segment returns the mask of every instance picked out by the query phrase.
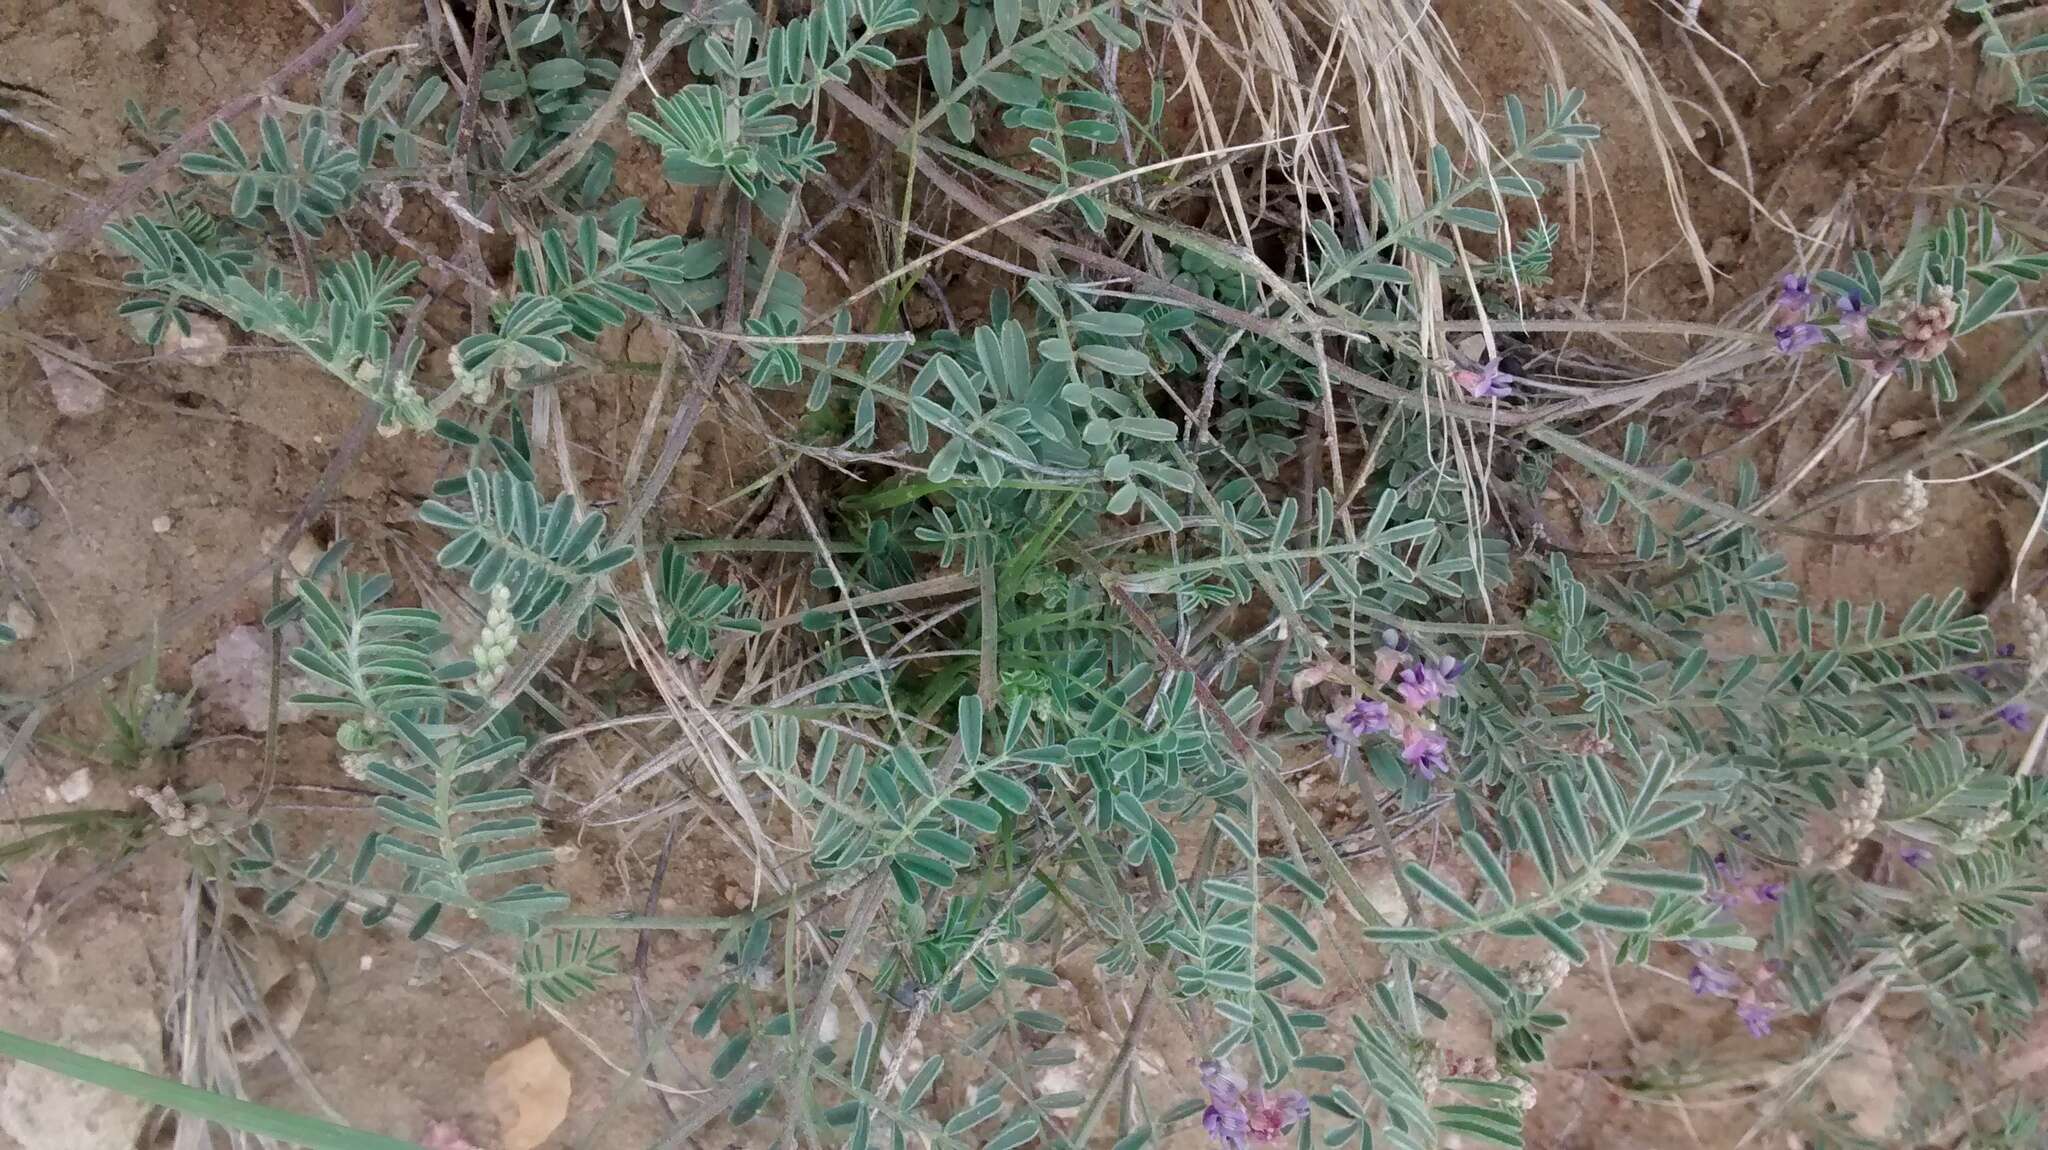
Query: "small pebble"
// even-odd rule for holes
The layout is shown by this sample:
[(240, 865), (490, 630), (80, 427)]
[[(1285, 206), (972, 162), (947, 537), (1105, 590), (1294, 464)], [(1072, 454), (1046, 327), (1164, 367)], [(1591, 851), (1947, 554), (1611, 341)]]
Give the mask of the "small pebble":
[(90, 797), (92, 790), (92, 780), (89, 768), (81, 767), (74, 771), (63, 780), (56, 789), (57, 797), (64, 803), (74, 805), (83, 802)]
[(35, 635), (37, 628), (37, 620), (26, 604), (17, 600), (8, 605), (4, 617), (6, 625), (15, 633), (17, 641), (26, 642)]
[(25, 469), (11, 475), (7, 481), (6, 492), (7, 499), (18, 501), (28, 498), (33, 489), (33, 473)]
[(28, 502), (13, 502), (6, 508), (6, 515), (10, 524), (22, 531), (31, 531), (37, 528), (42, 521), (42, 513)]
[(159, 515), (153, 519), (151, 526), (153, 531), (157, 534), (165, 534), (169, 532), (174, 524), (169, 515)]

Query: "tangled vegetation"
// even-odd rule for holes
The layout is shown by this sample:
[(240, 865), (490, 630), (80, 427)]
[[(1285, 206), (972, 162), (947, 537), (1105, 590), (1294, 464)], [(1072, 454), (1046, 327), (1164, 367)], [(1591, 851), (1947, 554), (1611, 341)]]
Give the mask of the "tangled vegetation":
[[(331, 31), (308, 99), (268, 98), (246, 123), (129, 109), (132, 132), (159, 164), (144, 202), (103, 229), (127, 264), (124, 315), (153, 343), (212, 318), (301, 354), (364, 402), (363, 426), (459, 460), (416, 513), (478, 617), (451, 621), (340, 543), (282, 591), (267, 620), (334, 732), (341, 771), (373, 791), (379, 830), (350, 840), (247, 816), (201, 786), (147, 794), (131, 809), (24, 826), (0, 862), (79, 843), (130, 852), (174, 835), (200, 877), (322, 937), (382, 925), (428, 945), (497, 952), (531, 1008), (564, 1008), (618, 976), (630, 932), (709, 932), (724, 962), (666, 1024), (707, 1051), (716, 1089), (679, 1110), (664, 1147), (724, 1122), (742, 1144), (1142, 1147), (1199, 1124), (1221, 1145), (1519, 1145), (1566, 981), (1648, 963), (1722, 1000), (1753, 1033), (1894, 995), (1924, 999), (1930, 1041), (1961, 1066), (2023, 1030), (2040, 996), (2019, 939), (2041, 897), (2048, 798), (2030, 706), (2048, 670), (2048, 614), (2007, 647), (1955, 592), (1913, 605), (1807, 602), (1772, 546), (1786, 534), (1862, 548), (1920, 529), (1933, 472), (1960, 456), (2031, 459), (2048, 414), (2007, 394), (2048, 331), (2022, 311), (2048, 259), (1978, 205), (1955, 202), (1899, 247), (1792, 272), (1745, 326), (1662, 324), (1694, 348), (1685, 365), (1592, 375), (1561, 347), (1602, 320), (1539, 318), (1561, 192), (1601, 136), (1571, 89), (1511, 98), (1455, 140), (1358, 157), (1337, 108), (1288, 130), (1204, 146), (1168, 132), (1171, 104), (1192, 98), (1163, 48), (1182, 16), (1145, 0), (833, 0), (774, 17), (722, 0), (512, 0), (478, 7), (468, 39), (355, 54)], [(537, 798), (535, 766), (556, 737), (615, 715), (542, 676), (568, 648), (604, 635), (630, 652), (658, 731), (624, 804), (687, 796), (765, 876), (759, 904), (730, 916), (615, 912), (552, 889), (550, 830), (578, 812)], [(1796, 505), (1748, 463), (1686, 459), (1671, 410), (1679, 395), (1765, 367), (1828, 376), (1855, 409), (1884, 389), (1922, 389), (1942, 402), (1938, 431)], [(796, 516), (776, 537), (696, 537), (656, 508), (713, 400), (758, 421)], [(602, 508), (535, 432), (563, 393), (653, 374), (657, 406)], [(1117, 1057), (1070, 1094), (1038, 1089), (1075, 1021), (1030, 1005), (1052, 952), (1085, 954), (1129, 1003)], [(1861, 1145), (1811, 1081), (1846, 1039), (1826, 1037), (1754, 1101), (1814, 1145)], [(823, 300), (789, 266), (835, 220), (871, 240), (882, 275)], [(1915, 1132), (2022, 1145), (2028, 1103), (1950, 1097), (1914, 1109)], [(1173, 1014), (1207, 1059), (1149, 1092), (1130, 1073), (1147, 1025)], [(633, 164), (692, 194), (688, 225), (669, 231), (618, 179)], [(933, 270), (973, 265), (997, 287), (971, 323), (954, 322)], [(1812, 517), (1877, 486), (1892, 508), (1867, 535), (1826, 532)], [(1615, 547), (1565, 546), (1546, 498), (1571, 489)], [(154, 684), (124, 736), (128, 761), (174, 748)], [(1305, 805), (1294, 783), (1325, 775), (1362, 796), (1360, 824)], [(1490, 1019), (1491, 1051), (1441, 1052), (1432, 1028), (1455, 1012)], [(1297, 992), (1339, 980), (1369, 989), (1342, 1018), (1302, 1007)], [(660, 363), (621, 360), (606, 334), (639, 323), (659, 332)], [(2005, 361), (1957, 358), (1957, 342), (1994, 326), (2020, 331)], [(2018, 49), (1993, 35), (2025, 107), (2041, 104)], [(922, 1057), (910, 1039), (941, 1017), (963, 1038)], [(286, 1123), (308, 1146), (390, 1145)], [(232, 1125), (258, 1119), (172, 1095), (164, 1103)], [(775, 668), (713, 698), (734, 663)], [(922, 292), (943, 312), (919, 326), (906, 304)], [(510, 247), (509, 269), (487, 266), (482, 239)], [(928, 202), (967, 227), (935, 234)]]

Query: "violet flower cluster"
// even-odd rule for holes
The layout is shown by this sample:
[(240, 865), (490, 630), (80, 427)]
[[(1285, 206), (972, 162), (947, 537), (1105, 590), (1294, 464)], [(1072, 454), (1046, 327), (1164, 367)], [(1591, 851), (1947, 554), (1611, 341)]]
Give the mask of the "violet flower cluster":
[(1723, 909), (1731, 912), (1744, 905), (1777, 904), (1783, 899), (1784, 883), (1759, 877), (1752, 878), (1738, 860), (1731, 860), (1726, 851), (1714, 855), (1713, 864), (1717, 882), (1705, 897)]
[(1202, 1118), (1204, 1127), (1211, 1139), (1225, 1150), (1244, 1150), (1249, 1145), (1276, 1142), (1287, 1130), (1307, 1116), (1309, 1109), (1308, 1099), (1299, 1091), (1284, 1091), (1269, 1096), (1261, 1087), (1248, 1087), (1243, 1077), (1216, 1060), (1208, 1059), (1199, 1063), (1200, 1081), (1209, 1099)]
[(1806, 320), (1817, 297), (1807, 277), (1788, 275), (1782, 278), (1774, 303), (1773, 332), (1778, 349), (1784, 354), (1795, 354), (1825, 341), (1827, 332), (1818, 325)]
[[(2033, 716), (2027, 703), (2018, 698), (2011, 698), (1993, 712), (1992, 716), (2015, 732), (2028, 733), (2033, 729)], [(1985, 666), (1972, 666), (1964, 669), (1963, 673), (1982, 685), (1996, 692), (2012, 690), (2009, 680), (2001, 673), (2003, 667)], [(1996, 656), (2002, 661), (2014, 660), (2017, 655), (2016, 645), (2006, 642), (1995, 649)], [(2021, 690), (2030, 685), (2033, 677), (2030, 670), (2027, 680), (2020, 685)], [(2032, 665), (2032, 652), (2028, 661)]]
[(1411, 652), (1405, 637), (1389, 629), (1373, 660), (1372, 677), (1375, 687), (1392, 690), (1397, 700), (1391, 703), (1377, 698), (1356, 698), (1326, 716), (1334, 751), (1374, 734), (1389, 734), (1400, 742), (1400, 757), (1410, 770), (1428, 781), (1450, 772), (1448, 739), (1436, 728), (1435, 715), (1444, 699), (1457, 697), (1457, 681), (1464, 669), (1461, 662), (1448, 656), (1432, 660)]
[(1511, 385), (1517, 378), (1502, 370), (1499, 359), (1479, 364), (1468, 364), (1461, 361), (1455, 362), (1450, 374), (1452, 380), (1470, 397), (1476, 399), (1500, 399), (1513, 397), (1516, 393)]
[(1736, 1016), (1753, 1037), (1761, 1038), (1769, 1035), (1780, 1007), (1764, 999), (1764, 994), (1769, 978), (1768, 972), (1760, 973), (1755, 979), (1747, 981), (1733, 970), (1710, 962), (1704, 957), (1697, 957), (1688, 978), (1693, 993), (1698, 996), (1728, 999), (1732, 1002)]
[[(1833, 298), (1833, 336), (1842, 344), (1837, 353), (1869, 362), (1879, 378), (1895, 372), (1902, 361), (1926, 362), (1943, 354), (1952, 342), (1960, 311), (1951, 289), (1937, 286), (1920, 302), (1900, 305), (1895, 311), (1895, 329), (1888, 327), (1882, 335), (1872, 330), (1875, 308), (1860, 290), (1850, 290)], [(1813, 319), (1814, 308), (1826, 304), (1819, 291), (1806, 276), (1788, 275), (1782, 278), (1773, 301), (1771, 326), (1775, 344), (1783, 354), (1795, 354), (1830, 340), (1829, 327)]]

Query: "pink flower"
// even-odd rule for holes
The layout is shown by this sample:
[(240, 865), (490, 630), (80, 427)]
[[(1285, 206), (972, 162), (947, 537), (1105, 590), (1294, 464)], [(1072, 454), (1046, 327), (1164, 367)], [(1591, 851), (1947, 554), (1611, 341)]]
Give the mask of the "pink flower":
[(1399, 674), (1396, 689), (1405, 704), (1412, 710), (1420, 712), (1443, 697), (1456, 697), (1455, 679), (1462, 673), (1462, 665), (1455, 659), (1447, 657), (1433, 664), (1426, 662), (1403, 669)]
[(1442, 734), (1411, 724), (1402, 731), (1401, 759), (1424, 780), (1431, 780), (1450, 771), (1447, 741)]
[(1386, 732), (1390, 726), (1388, 705), (1377, 700), (1359, 699), (1344, 714), (1343, 721), (1355, 739), (1371, 733)]
[(1398, 631), (1389, 629), (1384, 633), (1382, 646), (1375, 651), (1373, 672), (1375, 683), (1385, 685), (1407, 664), (1407, 641)]
[(1211, 1139), (1226, 1150), (1245, 1150), (1249, 1143), (1272, 1143), (1309, 1113), (1308, 1099), (1298, 1091), (1283, 1091), (1269, 1097), (1262, 1088), (1247, 1089), (1243, 1078), (1215, 1059), (1199, 1062), (1201, 1081), (1209, 1100), (1203, 1112), (1203, 1126)]
[(482, 1148), (469, 1141), (459, 1126), (454, 1123), (437, 1121), (429, 1124), (422, 1142), (423, 1150), (482, 1150)]
[(1283, 1091), (1269, 1098), (1262, 1089), (1254, 1089), (1245, 1097), (1248, 1130), (1253, 1140), (1261, 1143), (1275, 1141), (1295, 1123), (1305, 1118), (1310, 1110), (1307, 1098), (1298, 1091)]
[(1450, 373), (1452, 380), (1473, 399), (1491, 398), (1495, 399), (1512, 397), (1515, 393), (1509, 385), (1516, 378), (1502, 371), (1497, 360), (1480, 365), (1471, 366), (1457, 365)]

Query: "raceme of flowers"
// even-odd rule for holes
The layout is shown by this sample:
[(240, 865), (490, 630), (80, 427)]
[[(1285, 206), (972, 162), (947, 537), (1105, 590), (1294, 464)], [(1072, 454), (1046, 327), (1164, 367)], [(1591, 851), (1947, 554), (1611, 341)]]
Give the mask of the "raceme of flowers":
[(1723, 909), (1731, 911), (1746, 905), (1775, 904), (1782, 900), (1785, 883), (1751, 876), (1739, 860), (1732, 860), (1725, 851), (1714, 856), (1713, 865), (1717, 882), (1705, 897)]
[(1199, 1063), (1200, 1080), (1208, 1099), (1203, 1115), (1203, 1125), (1213, 1142), (1227, 1150), (1244, 1150), (1250, 1144), (1272, 1144), (1309, 1113), (1309, 1101), (1300, 1091), (1284, 1091), (1269, 1095), (1261, 1087), (1248, 1087), (1244, 1078), (1217, 1060), (1209, 1059)]
[(1894, 320), (1898, 335), (1880, 337), (1869, 328), (1874, 309), (1858, 290), (1846, 292), (1833, 299), (1834, 314), (1830, 324), (1824, 314), (1817, 323), (1813, 311), (1825, 301), (1806, 276), (1788, 275), (1782, 278), (1773, 302), (1771, 325), (1776, 347), (1784, 354), (1795, 354), (1830, 341), (1830, 325), (1840, 353), (1871, 362), (1872, 370), (1881, 378), (1896, 371), (1901, 361), (1927, 362), (1943, 354), (1951, 343), (1960, 309), (1949, 287), (1937, 287), (1926, 301), (1903, 308)]
[(1463, 664), (1452, 656), (1430, 659), (1411, 651), (1405, 637), (1389, 629), (1375, 655), (1371, 677), (1375, 687), (1393, 692), (1395, 701), (1361, 697), (1350, 700), (1325, 716), (1334, 754), (1341, 752), (1343, 745), (1356, 744), (1373, 735), (1389, 735), (1398, 742), (1400, 759), (1411, 771), (1428, 781), (1451, 772), (1448, 741), (1436, 726), (1435, 716), (1443, 699), (1455, 698)]
[(1759, 969), (1753, 977), (1746, 980), (1732, 969), (1715, 964), (1704, 957), (1698, 957), (1692, 966), (1688, 981), (1695, 996), (1726, 998), (1733, 1003), (1736, 1016), (1753, 1037), (1761, 1038), (1770, 1035), (1772, 1023), (1779, 1012), (1779, 1007), (1767, 999), (1772, 978), (1768, 969)]

